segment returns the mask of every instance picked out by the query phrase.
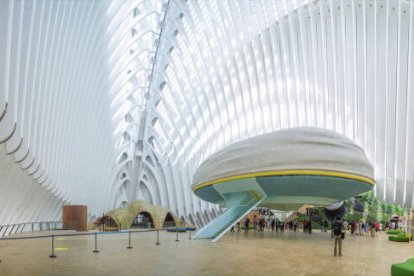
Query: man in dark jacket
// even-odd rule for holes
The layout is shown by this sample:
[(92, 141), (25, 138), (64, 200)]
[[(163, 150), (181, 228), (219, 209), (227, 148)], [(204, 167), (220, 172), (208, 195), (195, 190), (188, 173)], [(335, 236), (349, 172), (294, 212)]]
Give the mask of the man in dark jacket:
[(342, 244), (342, 238), (343, 226), (342, 222), (338, 216), (334, 221), (333, 224), (332, 229), (333, 227), (333, 232), (335, 240), (334, 255), (335, 256), (337, 256), (337, 244), (339, 244), (339, 256), (342, 256), (342, 250), (341, 252)]

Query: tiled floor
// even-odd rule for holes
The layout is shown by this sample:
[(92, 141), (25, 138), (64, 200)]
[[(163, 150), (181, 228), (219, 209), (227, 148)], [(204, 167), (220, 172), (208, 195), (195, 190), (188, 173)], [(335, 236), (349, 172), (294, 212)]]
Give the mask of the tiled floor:
[(49, 259), (51, 239), (45, 239), (10, 241), (0, 241), (0, 275), (237, 275), (346, 275), (390, 275), (390, 267), (392, 263), (401, 262), (414, 255), (414, 242), (406, 243), (389, 242), (385, 234), (375, 238), (346, 236), (343, 245), (343, 257), (333, 257), (333, 241), (328, 233), (315, 232), (311, 235), (300, 232), (294, 233), (251, 232), (250, 236), (246, 238), (242, 233), (227, 233), (217, 244), (206, 240), (188, 240), (188, 233), (179, 234), (180, 242), (175, 242), (175, 233), (160, 232), (160, 245), (155, 245), (156, 232), (132, 234), (132, 249), (126, 249), (129, 236), (125, 234), (97, 236), (99, 253), (92, 253), (94, 242), (93, 236), (69, 237), (56, 238), (55, 243), (57, 259)]

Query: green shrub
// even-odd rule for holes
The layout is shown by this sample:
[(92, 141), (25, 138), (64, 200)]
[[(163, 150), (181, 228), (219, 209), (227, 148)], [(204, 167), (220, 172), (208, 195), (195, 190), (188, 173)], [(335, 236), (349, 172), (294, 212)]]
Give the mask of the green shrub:
[(408, 237), (406, 238), (411, 239), (411, 234), (403, 233), (398, 235), (397, 236), (403, 237)]
[(403, 242), (409, 242), (409, 236), (404, 234), (404, 235), (393, 236), (389, 236), (388, 238), (390, 241)]
[(394, 276), (406, 276), (413, 275), (414, 273), (414, 263), (410, 262), (404, 262), (406, 263), (402, 263), (392, 264), (391, 271), (391, 275)]

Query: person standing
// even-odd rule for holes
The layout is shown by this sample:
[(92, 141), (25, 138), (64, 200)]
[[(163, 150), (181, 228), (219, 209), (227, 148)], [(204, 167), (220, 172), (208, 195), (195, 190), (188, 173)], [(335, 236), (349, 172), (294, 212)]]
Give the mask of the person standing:
[(355, 221), (353, 221), (350, 223), (351, 227), (351, 235), (354, 235), (355, 233), (356, 226)]
[(342, 223), (343, 223), (343, 227), (345, 234), (347, 232), (348, 228), (349, 225), (347, 221), (344, 220)]
[(364, 235), (367, 236), (368, 236), (368, 230), (369, 226), (368, 222), (365, 222), (364, 227)]
[(370, 221), (369, 226), (371, 234), (371, 237), (375, 237), (375, 223), (372, 221)]
[(339, 256), (342, 256), (342, 235), (344, 234), (343, 231), (343, 224), (339, 217), (337, 217), (333, 223), (333, 230), (335, 239), (334, 256), (337, 256), (337, 245), (339, 248)]
[(250, 225), (250, 219), (247, 217), (244, 223), (245, 230), (245, 234), (247, 237), (249, 229)]
[(378, 221), (377, 220), (374, 224), (376, 237), (377, 236), (378, 236), (379, 233), (378, 233), (380, 230), (380, 225)]
[(361, 227), (360, 222), (356, 221), (356, 235), (360, 236), (361, 234)]

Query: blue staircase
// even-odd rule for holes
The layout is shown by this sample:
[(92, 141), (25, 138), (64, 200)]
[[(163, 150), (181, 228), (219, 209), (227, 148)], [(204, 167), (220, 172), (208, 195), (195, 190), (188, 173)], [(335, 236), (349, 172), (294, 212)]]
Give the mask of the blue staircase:
[(213, 242), (217, 241), (223, 235), (238, 221), (245, 216), (254, 208), (264, 200), (266, 196), (258, 193), (254, 191), (248, 192), (242, 192), (230, 195), (227, 202), (227, 210), (222, 214), (198, 231), (194, 237), (194, 239), (213, 239)]

